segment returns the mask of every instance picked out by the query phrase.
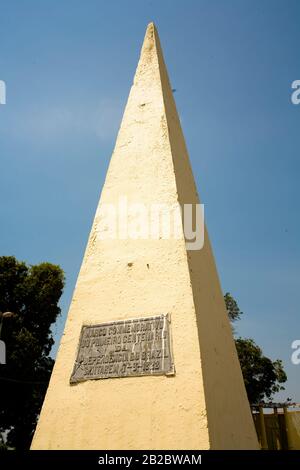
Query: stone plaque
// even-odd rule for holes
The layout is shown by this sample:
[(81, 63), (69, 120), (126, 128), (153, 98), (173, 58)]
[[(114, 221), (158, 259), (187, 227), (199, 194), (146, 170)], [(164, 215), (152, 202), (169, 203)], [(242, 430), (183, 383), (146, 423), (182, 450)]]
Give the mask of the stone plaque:
[(151, 375), (174, 375), (174, 367), (171, 347), (170, 328), (170, 318), (168, 314), (158, 316), (118, 321), (94, 325), (86, 325), (82, 327), (76, 361), (70, 380), (70, 384), (93, 379), (103, 379), (121, 377)]

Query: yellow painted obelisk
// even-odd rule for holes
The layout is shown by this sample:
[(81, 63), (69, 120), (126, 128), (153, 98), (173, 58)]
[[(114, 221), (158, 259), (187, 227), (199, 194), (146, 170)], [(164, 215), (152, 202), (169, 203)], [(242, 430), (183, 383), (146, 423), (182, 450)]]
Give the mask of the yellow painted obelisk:
[[(111, 238), (103, 236), (107, 229), (101, 218), (101, 207), (106, 204), (118, 205), (121, 197), (129, 203), (174, 205), (195, 204), (199, 202), (186, 148), (156, 29), (152, 22), (147, 29), (139, 63), (129, 97), (74, 293), (56, 362), (32, 444), (32, 449), (257, 449), (258, 445), (216, 268), (207, 233), (203, 249), (187, 251), (184, 237), (147, 239), (122, 236)], [(175, 373), (168, 375), (136, 375), (94, 380), (86, 380), (70, 384), (71, 373), (89, 370), (89, 362), (77, 357), (82, 326), (103, 324), (122, 320), (160, 316), (168, 313)], [(107, 374), (119, 369), (116, 361), (113, 365), (100, 365), (97, 370)], [(105, 335), (99, 341), (115, 331), (100, 327), (94, 335)], [(127, 342), (137, 337), (124, 330)], [(138, 366), (142, 371), (145, 365), (140, 357)], [(99, 361), (105, 356), (100, 346)], [(113, 348), (110, 336), (106, 347)], [(132, 223), (132, 213), (126, 222)]]

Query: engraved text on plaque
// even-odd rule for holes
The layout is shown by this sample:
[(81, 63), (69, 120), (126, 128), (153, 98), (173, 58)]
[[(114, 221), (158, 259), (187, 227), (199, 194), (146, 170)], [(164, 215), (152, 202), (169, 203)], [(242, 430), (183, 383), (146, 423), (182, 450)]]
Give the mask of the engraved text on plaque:
[(172, 356), (170, 336), (170, 321), (169, 314), (151, 317), (140, 318), (93, 325), (86, 325), (82, 327), (78, 352), (71, 378), (69, 383), (75, 383), (87, 380), (96, 379), (133, 376), (152, 375), (174, 375), (174, 366)]

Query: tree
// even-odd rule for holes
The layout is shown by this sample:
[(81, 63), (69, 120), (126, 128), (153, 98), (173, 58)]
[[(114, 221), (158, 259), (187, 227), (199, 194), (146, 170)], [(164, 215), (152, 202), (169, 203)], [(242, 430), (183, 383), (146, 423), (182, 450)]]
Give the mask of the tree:
[(244, 312), (241, 312), (238, 305), (236, 301), (231, 295), (231, 294), (227, 292), (224, 296), (225, 303), (228, 315), (231, 322), (238, 320), (243, 313)]
[[(274, 393), (284, 389), (281, 384), (287, 381), (287, 377), (283, 367), (282, 361), (278, 360), (273, 361), (264, 355), (260, 347), (255, 343), (253, 339), (238, 337), (235, 341), (237, 351), (247, 393), (249, 401), (252, 404), (261, 402), (266, 398), (271, 400)], [(240, 318), (241, 312), (235, 299), (227, 292), (224, 297), (228, 315), (231, 322), (234, 322)]]
[(0, 257), (0, 312), (12, 311), (15, 315), (4, 320), (1, 337), (6, 345), (7, 356), (5, 365), (0, 365), (0, 432), (8, 431), (7, 440), (8, 445), (17, 449), (25, 449), (29, 448), (38, 417), (50, 377), (54, 361), (49, 355), (51, 349), (54, 342), (51, 331), (51, 326), (56, 320), (61, 311), (58, 305), (64, 286), (64, 274), (60, 267), (49, 263), (43, 263), (33, 266), (29, 266), (22, 262), (17, 261), (14, 257)]
[(284, 389), (284, 387), (280, 385), (288, 379), (283, 368), (282, 361), (278, 360), (274, 361), (263, 355), (261, 348), (255, 343), (253, 339), (236, 338), (236, 346), (248, 397), (250, 403), (257, 403), (261, 402), (266, 398), (271, 399), (274, 393)]

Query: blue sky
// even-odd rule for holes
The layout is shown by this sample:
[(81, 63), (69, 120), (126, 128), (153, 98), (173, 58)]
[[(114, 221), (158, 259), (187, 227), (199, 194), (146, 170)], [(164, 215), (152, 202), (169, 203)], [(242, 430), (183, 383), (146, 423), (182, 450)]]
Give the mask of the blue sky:
[(292, 341), (300, 338), (300, 279), (299, 164), (300, 107), (291, 103), (291, 83), (300, 77), (300, 1), (189, 0), (128, 1), (26, 0), (0, 0), (0, 78), (7, 84), (7, 104), (0, 107), (0, 255), (13, 255), (32, 264), (47, 261), (60, 264), (66, 273), (67, 283), (61, 303), (62, 315), (54, 329), (57, 344), (61, 334), (97, 203), (136, 66), (147, 22), (154, 21), (158, 29), (189, 151), (196, 181), (205, 210), (206, 218), (224, 292), (231, 291), (245, 314), (236, 326), (239, 334), (253, 338), (271, 358), (282, 358), (289, 378), (286, 390), (278, 398), (290, 397), (300, 403), (300, 365), (291, 365)]

